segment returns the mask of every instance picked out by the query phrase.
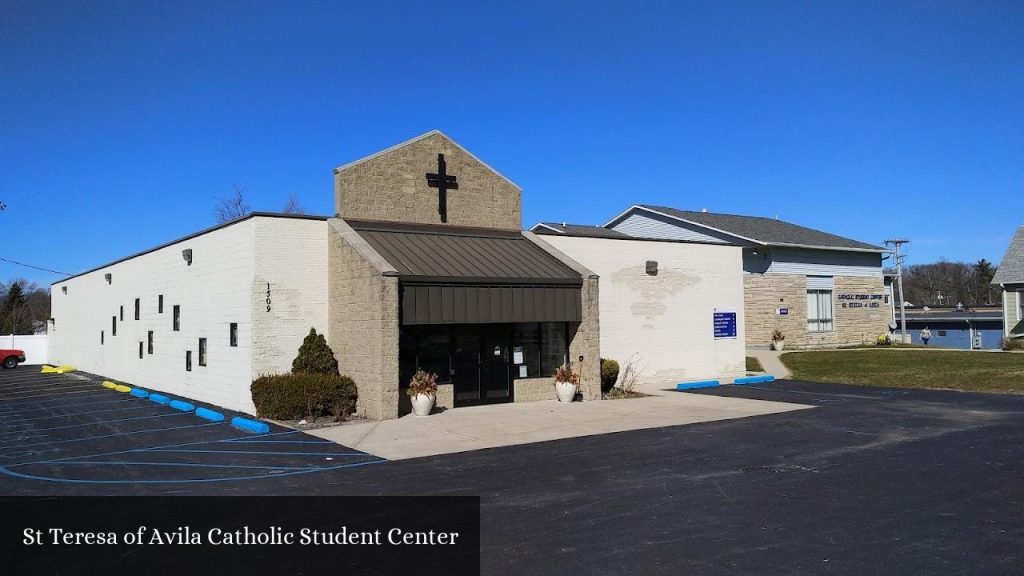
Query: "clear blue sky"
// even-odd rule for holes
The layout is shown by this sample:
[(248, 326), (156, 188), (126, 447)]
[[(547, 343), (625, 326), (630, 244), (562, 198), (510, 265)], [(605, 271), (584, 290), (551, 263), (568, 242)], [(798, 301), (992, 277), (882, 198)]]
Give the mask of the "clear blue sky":
[[(215, 199), (241, 184), (257, 210), (277, 211), (293, 193), (311, 213), (332, 211), (332, 168), (436, 127), (448, 134), (523, 187), (523, 226), (542, 220), (602, 223), (632, 203), (659, 203), (681, 208), (773, 216), (873, 243), (895, 235), (910, 238), (909, 261), (999, 259), (1014, 229), (1024, 222), (1024, 4), (1017, 2), (536, 2), (13, 2), (0, 0), (0, 199), (9, 206), (0, 216), (0, 256), (73, 273), (209, 226)], [(0, 262), (0, 278), (23, 276), (46, 284), (60, 277)]]

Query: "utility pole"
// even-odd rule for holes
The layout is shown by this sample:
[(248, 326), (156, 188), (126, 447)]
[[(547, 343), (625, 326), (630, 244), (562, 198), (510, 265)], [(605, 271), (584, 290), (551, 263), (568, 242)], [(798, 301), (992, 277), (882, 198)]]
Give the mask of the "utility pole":
[(898, 238), (886, 240), (885, 245), (894, 245), (894, 257), (896, 261), (898, 288), (900, 302), (901, 342), (906, 344), (907, 338), (903, 283), (902, 272), (904, 255), (901, 254), (901, 245), (908, 243), (908, 240)]

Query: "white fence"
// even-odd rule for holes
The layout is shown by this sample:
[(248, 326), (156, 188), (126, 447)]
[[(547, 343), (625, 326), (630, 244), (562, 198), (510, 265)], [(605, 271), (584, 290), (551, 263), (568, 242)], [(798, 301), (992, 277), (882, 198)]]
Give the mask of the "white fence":
[(0, 336), (0, 349), (19, 349), (24, 351), (26, 356), (26, 364), (32, 364), (39, 365), (47, 362), (48, 346), (48, 336), (44, 334), (42, 335), (6, 335)]

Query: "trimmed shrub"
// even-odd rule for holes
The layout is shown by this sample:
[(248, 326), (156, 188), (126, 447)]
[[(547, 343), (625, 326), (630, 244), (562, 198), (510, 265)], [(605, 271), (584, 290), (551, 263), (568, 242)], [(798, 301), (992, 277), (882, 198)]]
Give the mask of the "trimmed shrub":
[(297, 357), (293, 360), (292, 369), (293, 374), (339, 374), (338, 363), (334, 356), (333, 352), (327, 343), (323, 335), (317, 333), (315, 329), (311, 328), (310, 332), (305, 338), (299, 349)]
[(291, 420), (330, 416), (340, 421), (354, 412), (357, 396), (357, 388), (351, 377), (334, 374), (318, 374), (300, 373), (262, 376), (253, 381), (251, 388), (252, 397), (258, 416), (272, 419)]
[(1005, 351), (1024, 350), (1024, 338), (1003, 338), (1002, 343), (1002, 349)]
[(619, 365), (616, 360), (606, 359), (601, 359), (601, 387), (602, 393), (607, 393), (614, 387), (618, 377), (620, 369)]

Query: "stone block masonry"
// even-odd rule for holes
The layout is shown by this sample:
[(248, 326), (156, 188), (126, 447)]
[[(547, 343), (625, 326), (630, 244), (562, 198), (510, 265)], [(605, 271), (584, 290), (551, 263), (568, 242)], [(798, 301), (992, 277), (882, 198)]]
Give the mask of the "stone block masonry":
[(335, 175), (335, 209), (338, 216), (348, 219), (425, 224), (442, 224), (438, 212), (438, 190), (427, 185), (426, 174), (437, 172), (437, 153), (444, 153), (449, 174), (457, 176), (458, 189), (449, 191), (447, 197), (448, 225), (519, 231), (521, 227), (521, 201), (519, 188), (440, 133), (435, 131), (414, 140), (338, 169)]
[[(746, 274), (744, 278), (744, 287), (747, 345), (753, 347), (769, 346), (772, 331), (778, 329), (785, 335), (786, 349), (831, 347), (874, 343), (876, 338), (887, 331), (890, 318), (888, 306), (880, 298), (850, 301), (839, 299), (840, 295), (882, 296), (884, 292), (883, 277), (833, 276), (833, 331), (816, 333), (807, 331), (807, 276), (791, 274)], [(784, 315), (777, 313), (780, 308), (788, 309), (788, 313)], [(862, 306), (854, 306), (850, 303), (866, 303)]]
[(353, 378), (358, 388), (357, 415), (373, 419), (398, 418), (399, 394), (398, 382), (399, 378), (398, 345), (399, 329), (398, 278), (385, 269), (386, 263), (374, 260), (366, 251), (368, 247), (359, 245), (359, 236), (340, 219), (331, 219), (328, 246), (329, 271), (328, 290), (329, 342), (343, 372)]

